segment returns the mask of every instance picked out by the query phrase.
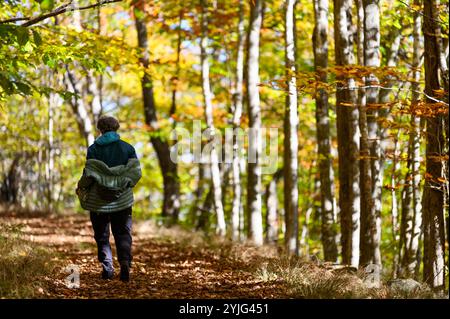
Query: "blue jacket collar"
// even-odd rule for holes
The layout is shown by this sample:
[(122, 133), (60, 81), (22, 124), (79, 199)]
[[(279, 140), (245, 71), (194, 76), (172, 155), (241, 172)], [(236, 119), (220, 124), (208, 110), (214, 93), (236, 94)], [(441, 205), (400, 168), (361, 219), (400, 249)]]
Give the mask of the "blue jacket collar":
[(117, 141), (120, 140), (120, 136), (116, 132), (110, 131), (105, 133), (95, 140), (95, 143), (99, 145), (106, 145)]

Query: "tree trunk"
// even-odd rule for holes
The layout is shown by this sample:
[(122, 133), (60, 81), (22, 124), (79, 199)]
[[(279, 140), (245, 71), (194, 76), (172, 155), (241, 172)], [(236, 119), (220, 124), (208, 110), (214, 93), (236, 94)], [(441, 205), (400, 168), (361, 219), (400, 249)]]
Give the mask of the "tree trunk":
[[(392, 237), (393, 243), (398, 243), (400, 239), (399, 228), (399, 214), (397, 196), (397, 173), (400, 169), (400, 163), (399, 159), (401, 154), (398, 154), (399, 142), (399, 130), (397, 133), (394, 139), (393, 162), (392, 167), (390, 191), (391, 189), (391, 209)], [(394, 277), (396, 276), (399, 265), (399, 256), (398, 252), (394, 250), (393, 271)], [(395, 249), (397, 247), (394, 245)]]
[(285, 239), (286, 252), (293, 254), (298, 254), (298, 158), (298, 112), (297, 99), (295, 53), (295, 10), (296, 0), (287, 0), (285, 4), (285, 56), (286, 74), (288, 91), (286, 97), (286, 106), (284, 122), (285, 135), (284, 140), (284, 204), (286, 228)]
[[(336, 236), (336, 210), (334, 198), (334, 177), (332, 165), (330, 139), (330, 125), (328, 97), (328, 92), (323, 89), (319, 89), (316, 93), (316, 116), (319, 170), (321, 190), (322, 234), (322, 242), (325, 260), (336, 262), (338, 255)], [(328, 27), (328, 11), (329, 9), (328, 0), (315, 0), (314, 4), (315, 14), (315, 26), (313, 39), (315, 70), (318, 75), (321, 82), (327, 83), (328, 51), (328, 41), (327, 37)]]
[[(396, 28), (392, 28), (387, 38), (392, 40), (386, 62), (386, 65), (390, 67), (394, 67), (397, 65), (398, 57), (402, 36), (400, 30)], [(391, 88), (395, 84), (395, 80), (392, 76), (388, 75), (382, 80), (382, 86), (385, 88), (380, 88), (379, 95), (379, 103), (383, 105), (389, 102), (390, 98)], [(379, 110), (379, 117), (386, 117), (390, 109), (386, 107)], [(387, 128), (381, 128), (382, 132), (387, 131)], [(382, 139), (384, 136), (382, 133)]]
[[(355, 90), (355, 81), (340, 75), (336, 77), (338, 81), (336, 96), (337, 130), (339, 165), (339, 198), (341, 229), (342, 259), (343, 263), (357, 267), (359, 263), (360, 217), (359, 163), (359, 143), (360, 135), (358, 123), (358, 111)], [(336, 66), (342, 66), (354, 64), (352, 29), (352, 0), (334, 0), (334, 12), (335, 22), (334, 26)]]
[(255, 0), (250, 3), (251, 9), (251, 15), (248, 38), (247, 86), (249, 126), (250, 128), (249, 141), (248, 170), (247, 196), (248, 200), (247, 204), (249, 217), (249, 239), (257, 245), (263, 245), (263, 236), (261, 194), (261, 164), (260, 160), (262, 151), (261, 122), (261, 115), (259, 91), (258, 85), (259, 81), (259, 52), (260, 32), (263, 16), (263, 0)]
[[(361, 216), (361, 220), (367, 221), (367, 232), (370, 237), (370, 249), (364, 250), (368, 253), (361, 256), (361, 263), (366, 264), (375, 264), (381, 266), (381, 254), (380, 250), (381, 234), (381, 205), (382, 183), (381, 148), (377, 118), (378, 118), (378, 111), (375, 105), (378, 103), (378, 90), (379, 80), (372, 74), (365, 78), (365, 83), (368, 87), (366, 92), (367, 96), (367, 110), (368, 137), (371, 143), (370, 149), (372, 186), (371, 184), (373, 206), (371, 206), (366, 217)], [(379, 0), (363, 0), (364, 10), (364, 58), (365, 66), (370, 67), (379, 67), (381, 59), (380, 48), (380, 15)]]
[[(401, 192), (401, 204), (402, 202), (398, 227), (399, 232), (397, 235), (395, 242), (396, 251), (394, 257), (394, 263), (397, 267), (394, 265), (393, 274), (394, 277), (401, 275), (402, 261), (402, 249), (404, 242), (404, 234), (401, 229), (405, 229), (405, 225), (403, 221), (404, 208), (408, 210), (410, 194), (405, 187)], [(379, 95), (379, 103), (381, 107), (378, 111), (378, 118), (380, 121), (391, 117), (390, 112), (391, 108), (389, 106), (391, 93), (391, 89), (396, 82), (395, 78), (387, 74), (382, 80), (381, 85), (385, 88), (380, 88)], [(398, 57), (402, 36), (401, 30), (392, 27), (388, 34), (387, 39), (391, 40), (391, 42), (386, 60), (386, 65), (390, 67), (394, 67), (397, 65)], [(388, 133), (390, 128), (389, 126), (380, 127), (381, 150), (385, 149), (384, 144), (388, 137)], [(382, 151), (380, 161), (381, 161), (380, 166), (384, 167), (385, 160), (384, 151)], [(392, 200), (396, 199), (395, 194), (396, 194), (395, 190), (392, 190)]]
[(196, 229), (199, 230), (203, 230), (204, 232), (208, 232), (209, 228), (209, 216), (211, 215), (211, 211), (213, 204), (213, 196), (212, 185), (210, 185), (210, 187), (205, 199), (200, 209), (200, 214), (197, 225)]
[[(405, 196), (402, 207), (402, 213), (400, 241), (402, 242), (400, 253), (401, 261), (399, 273), (404, 276), (409, 277), (413, 275), (417, 279), (417, 275), (418, 262), (417, 257), (419, 250), (420, 239), (422, 224), (422, 210), (420, 184), (421, 180), (420, 171), (420, 164), (421, 158), (420, 154), (421, 130), (420, 117), (415, 115), (415, 110), (418, 104), (420, 98), (419, 94), (420, 84), (419, 86), (420, 76), (421, 50), (420, 43), (421, 17), (419, 12), (414, 12), (413, 41), (413, 59), (412, 64), (414, 81), (411, 86), (412, 94), (411, 130), (409, 138), (409, 172), (406, 179), (404, 188)], [(414, 3), (417, 7), (421, 5), (421, 0), (415, 0)]]
[[(310, 254), (309, 243), (309, 230), (311, 214), (312, 214), (315, 208), (315, 199), (317, 195), (320, 191), (320, 179), (313, 176), (313, 169), (315, 168), (316, 164), (313, 159), (313, 163), (312, 163), (308, 173), (308, 180), (315, 182), (309, 184), (308, 194), (310, 194), (311, 200), (306, 203), (306, 207), (304, 208), (305, 214), (304, 223), (302, 224), (300, 238), (299, 243), (299, 247), (301, 252), (301, 256), (309, 259)], [(320, 207), (318, 209), (320, 212)], [(313, 219), (313, 223), (315, 222)]]
[[(55, 112), (58, 107), (62, 104), (61, 98), (58, 94), (51, 93), (49, 97), (48, 103), (47, 142), (47, 150), (46, 175), (47, 187), (46, 191), (47, 207), (48, 212), (52, 211), (54, 207), (54, 201), (55, 191), (54, 187), (55, 177), (55, 153), (56, 149), (54, 141), (54, 134)], [(60, 77), (56, 75), (52, 74), (59, 82)]]
[[(423, 278), (425, 282), (435, 289), (445, 289), (445, 246), (443, 194), (443, 184), (441, 181), (446, 179), (442, 172), (442, 158), (444, 141), (443, 134), (443, 119), (442, 115), (430, 115), (426, 120), (426, 166), (425, 181), (423, 199), (423, 225), (424, 235)], [(423, 29), (425, 49), (425, 93), (429, 96), (435, 96), (435, 91), (441, 89), (439, 71), (440, 55), (436, 31), (439, 27), (437, 23), (437, 6), (440, 1), (431, 0), (424, 1), (423, 24)], [(437, 105), (432, 99), (427, 98), (427, 103)]]
[[(95, 120), (92, 114), (93, 109), (89, 107), (89, 103), (86, 103), (84, 99), (89, 92), (89, 82), (85, 83), (84, 79), (88, 80), (88, 77), (76, 79), (76, 72), (70, 71), (68, 65), (66, 65), (65, 81), (67, 90), (72, 87), (72, 91), (75, 95), (70, 100), (70, 104), (78, 126), (80, 134), (85, 141), (87, 146), (90, 146), (95, 140), (94, 134), (95, 130)], [(83, 28), (81, 22), (81, 13), (78, 11), (74, 11), (73, 18), (73, 24), (77, 32), (82, 32)], [(88, 87), (87, 91), (85, 91), (85, 87)], [(58, 24), (57, 19), (55, 24)]]
[(180, 74), (180, 69), (181, 45), (182, 41), (181, 32), (181, 27), (183, 19), (183, 9), (180, 9), (179, 14), (179, 22), (177, 28), (177, 35), (176, 58), (176, 67), (175, 74), (171, 79), (172, 88), (171, 105), (169, 112), (169, 116), (171, 117), (171, 120), (173, 120), (172, 117), (176, 112), (176, 106), (178, 89), (180, 78), (179, 80)]
[[(374, 180), (378, 178), (374, 169), (374, 162), (378, 159), (373, 159), (372, 152), (373, 147), (370, 147), (369, 140), (373, 144), (380, 143), (377, 135), (378, 129), (376, 121), (374, 117), (377, 112), (369, 107), (377, 101), (378, 89), (370, 86), (379, 84), (377, 80), (372, 74), (364, 79), (367, 88), (360, 89), (360, 115), (359, 123), (361, 132), (360, 148), (361, 190), (361, 210), (360, 265), (377, 264), (381, 265), (381, 261), (379, 253), (379, 234), (381, 226), (381, 220), (377, 220), (376, 214), (377, 198), (374, 194), (375, 186)], [(363, 5), (361, 8), (361, 1), (358, 0), (358, 29), (359, 39), (358, 44), (359, 62), (361, 65), (361, 51), (364, 53), (364, 66), (377, 67), (380, 65), (379, 45), (379, 14), (378, 1), (374, 0), (368, 1), (363, 1)], [(363, 43), (363, 50), (360, 49)]]
[(241, 119), (243, 108), (243, 88), (244, 66), (245, 29), (244, 22), (244, 5), (243, 0), (239, 0), (239, 7), (238, 39), (236, 65), (236, 77), (233, 98), (233, 115), (232, 119), (233, 131), (233, 150), (232, 169), (233, 191), (231, 226), (232, 226), (232, 240), (235, 241), (239, 240), (239, 226), (240, 212), (242, 205), (241, 200), (242, 192), (241, 183), (240, 156), (239, 141), (236, 135), (241, 123)]
[(23, 154), (19, 153), (16, 153), (8, 171), (5, 175), (2, 184), (0, 188), (0, 202), (10, 204), (16, 204), (18, 200), (19, 185), (18, 184), (18, 178), (19, 170), (18, 172), (19, 162)]
[(212, 93), (210, 88), (209, 71), (209, 64), (206, 50), (207, 50), (208, 37), (207, 34), (208, 23), (206, 14), (207, 6), (206, 0), (200, 0), (201, 10), (201, 27), (202, 35), (200, 44), (201, 50), (201, 65), (202, 89), (205, 106), (205, 116), (206, 122), (209, 132), (209, 142), (211, 146), (210, 161), (212, 184), (212, 193), (217, 220), (216, 231), (218, 235), (224, 236), (226, 233), (226, 227), (222, 199), (221, 179), (219, 165), (219, 159), (218, 152), (215, 141), (215, 130), (213, 118)]
[(266, 221), (266, 243), (272, 244), (277, 243), (278, 239), (278, 234), (279, 230), (278, 223), (278, 203), (277, 188), (277, 184), (283, 173), (283, 169), (279, 169), (273, 176), (273, 177), (267, 185), (265, 194), (266, 196), (266, 204), (267, 208)]
[(173, 162), (170, 157), (170, 148), (168, 142), (160, 137), (159, 134), (152, 133), (159, 130), (153, 91), (152, 80), (150, 76), (147, 72), (150, 63), (149, 58), (149, 53), (147, 34), (147, 28), (144, 19), (138, 13), (135, 17), (135, 22), (138, 38), (138, 42), (139, 48), (143, 50), (143, 55), (140, 60), (142, 65), (146, 71), (141, 81), (143, 96), (145, 122), (149, 127), (152, 130), (150, 140), (154, 148), (157, 155), (163, 178), (164, 190), (163, 199), (162, 216), (166, 218), (169, 224), (176, 223), (178, 219), (180, 204), (180, 188), (177, 167), (177, 163)]
[(102, 99), (102, 76), (95, 75), (94, 71), (90, 70), (86, 70), (87, 75), (85, 76), (86, 84), (86, 91), (89, 101), (89, 109), (91, 117), (92, 123), (96, 124), (103, 112)]
[(193, 203), (189, 211), (188, 216), (190, 225), (197, 225), (198, 221), (200, 217), (201, 210), (200, 209), (200, 205), (202, 202), (204, 193), (206, 192), (206, 181), (204, 177), (205, 171), (205, 164), (199, 163), (198, 166), (197, 183), (195, 191), (193, 195), (194, 197)]
[(68, 66), (66, 66), (66, 72), (65, 77), (66, 85), (67, 89), (72, 88), (73, 95), (70, 100), (70, 105), (75, 116), (76, 121), (79, 129), (80, 134), (85, 141), (86, 146), (90, 146), (94, 142), (95, 138), (93, 133), (94, 131), (94, 127), (86, 105), (83, 99), (83, 91), (82, 87), (83, 81), (77, 81), (72, 71), (70, 71)]
[[(359, 126), (361, 134), (360, 141), (360, 164), (361, 212), (360, 245), (360, 265), (367, 265), (372, 245), (372, 237), (369, 231), (373, 207), (372, 190), (372, 181), (370, 153), (367, 120), (367, 97), (365, 88), (360, 88), (358, 92), (359, 118)], [(365, 14), (362, 0), (357, 0), (357, 59), (359, 65), (364, 65), (365, 40), (364, 23), (364, 18)]]

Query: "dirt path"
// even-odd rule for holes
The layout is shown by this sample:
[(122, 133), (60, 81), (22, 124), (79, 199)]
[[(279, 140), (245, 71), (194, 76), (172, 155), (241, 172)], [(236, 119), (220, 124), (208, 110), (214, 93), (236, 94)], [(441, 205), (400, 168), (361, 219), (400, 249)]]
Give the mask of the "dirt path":
[[(123, 283), (118, 280), (118, 265), (115, 257), (116, 275), (114, 279), (105, 281), (100, 278), (100, 266), (97, 260), (95, 245), (89, 219), (84, 215), (70, 215), (68, 216), (34, 217), (26, 218), (10, 217), (2, 218), (2, 222), (14, 224), (22, 224), (25, 238), (47, 247), (56, 252), (53, 258), (56, 266), (52, 275), (46, 278), (47, 288), (43, 293), (45, 298), (286, 298), (282, 283), (272, 281), (268, 283), (258, 280), (254, 274), (256, 265), (252, 258), (243, 259), (227, 254), (227, 247), (218, 246), (210, 248), (185, 232), (179, 231), (164, 231), (149, 223), (134, 223), (133, 252), (134, 257), (130, 283)], [(65, 279), (67, 275), (63, 270), (70, 264), (78, 265), (80, 272), (80, 287), (71, 289), (66, 286)], [(110, 244), (114, 246), (113, 237)]]

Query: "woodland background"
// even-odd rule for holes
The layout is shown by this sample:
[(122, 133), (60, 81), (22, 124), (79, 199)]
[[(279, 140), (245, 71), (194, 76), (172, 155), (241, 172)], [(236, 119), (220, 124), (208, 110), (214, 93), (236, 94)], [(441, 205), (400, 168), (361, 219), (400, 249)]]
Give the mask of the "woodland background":
[[(135, 146), (143, 169), (143, 177), (135, 189), (134, 215), (138, 219), (153, 219), (166, 226), (178, 225), (235, 242), (275, 245), (284, 253), (355, 267), (376, 265), (382, 269), (383, 278), (415, 278), (440, 291), (448, 288), (448, 22), (449, 2), (436, 0), (333, 0), (296, 1), (260, 0), (113, 1), (2, 0), (0, 4), (0, 201), (3, 211), (38, 211), (51, 213), (82, 212), (74, 191), (85, 162), (86, 148), (98, 135), (94, 124), (103, 113), (119, 118), (121, 138)], [(214, 147), (206, 163), (172, 162), (168, 154), (176, 141), (169, 139), (170, 130), (178, 128), (192, 129), (193, 120), (200, 120), (204, 129), (273, 127), (279, 129), (277, 171), (273, 174), (261, 174), (261, 161), (249, 165), (235, 140), (232, 163), (219, 162), (218, 148)], [(257, 155), (268, 150), (260, 148), (261, 136), (254, 145)], [(215, 137), (202, 139), (205, 145)]]

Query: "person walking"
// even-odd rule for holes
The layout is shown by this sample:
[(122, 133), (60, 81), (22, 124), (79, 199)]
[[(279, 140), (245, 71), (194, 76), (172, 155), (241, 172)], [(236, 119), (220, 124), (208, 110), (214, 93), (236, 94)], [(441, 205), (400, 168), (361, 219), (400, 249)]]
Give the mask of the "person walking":
[(103, 116), (98, 120), (97, 127), (101, 134), (87, 150), (86, 162), (82, 176), (78, 183), (76, 192), (83, 209), (90, 211), (90, 218), (98, 251), (98, 259), (102, 266), (101, 278), (106, 279), (112, 279), (114, 275), (113, 258), (109, 238), (111, 229), (116, 244), (117, 256), (120, 267), (120, 280), (127, 283), (130, 279), (130, 271), (132, 259), (132, 208), (134, 200), (132, 188), (137, 184), (142, 175), (139, 161), (133, 146), (122, 140), (117, 132), (120, 126), (118, 120), (110, 116)]

